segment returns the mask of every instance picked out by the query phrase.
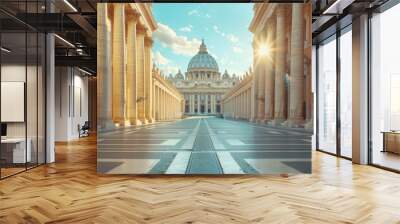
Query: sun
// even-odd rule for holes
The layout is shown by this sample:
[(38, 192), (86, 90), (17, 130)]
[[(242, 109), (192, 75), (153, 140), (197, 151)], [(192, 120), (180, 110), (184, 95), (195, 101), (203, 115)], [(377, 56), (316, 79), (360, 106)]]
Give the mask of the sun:
[(263, 57), (271, 55), (270, 54), (270, 49), (269, 45), (265, 43), (266, 44), (261, 44), (258, 49), (258, 55)]

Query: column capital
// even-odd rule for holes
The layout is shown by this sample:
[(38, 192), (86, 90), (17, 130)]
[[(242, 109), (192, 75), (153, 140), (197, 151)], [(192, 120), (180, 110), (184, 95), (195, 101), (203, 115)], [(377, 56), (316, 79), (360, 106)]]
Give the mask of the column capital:
[(137, 23), (137, 27), (136, 30), (137, 28), (137, 33), (140, 34), (141, 34), (145, 35), (147, 30), (140, 22), (140, 19)]
[(125, 9), (127, 10), (125, 10), (126, 20), (128, 21), (137, 23), (139, 22), (140, 14), (132, 10)]
[(286, 5), (284, 4), (280, 4), (282, 5), (278, 5), (276, 9), (275, 14), (278, 16), (285, 16), (286, 10)]
[(145, 36), (144, 42), (146, 47), (150, 47), (151, 48), (153, 44), (154, 41), (153, 41), (151, 37), (147, 36)]

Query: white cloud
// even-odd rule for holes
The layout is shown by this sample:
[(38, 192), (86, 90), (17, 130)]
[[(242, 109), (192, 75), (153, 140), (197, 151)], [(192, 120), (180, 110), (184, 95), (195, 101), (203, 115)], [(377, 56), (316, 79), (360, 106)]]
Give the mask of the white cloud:
[(181, 55), (192, 56), (197, 53), (199, 47), (201, 43), (201, 41), (195, 38), (194, 38), (190, 40), (185, 36), (181, 36), (177, 35), (175, 31), (173, 29), (166, 25), (159, 23), (158, 24), (158, 28), (154, 33), (154, 38), (160, 42), (163, 47), (167, 47), (171, 49), (176, 54)]
[(236, 36), (232, 34), (228, 34), (227, 37), (227, 39), (233, 43), (235, 43), (239, 41), (238, 37), (236, 37)]
[(162, 55), (158, 50), (154, 55), (153, 57), (153, 61), (157, 66), (164, 65), (168, 64), (169, 62), (169, 60)]
[(193, 26), (189, 24), (190, 25), (180, 28), (180, 31), (185, 32), (191, 32), (193, 27)]
[(242, 53), (243, 51), (240, 47), (236, 46), (233, 46), (232, 48), (233, 52), (238, 53)]
[(205, 14), (206, 19), (207, 18), (211, 18), (211, 15), (209, 14)]
[(188, 12), (189, 17), (190, 16), (193, 15), (197, 15), (200, 13), (195, 9), (194, 9)]

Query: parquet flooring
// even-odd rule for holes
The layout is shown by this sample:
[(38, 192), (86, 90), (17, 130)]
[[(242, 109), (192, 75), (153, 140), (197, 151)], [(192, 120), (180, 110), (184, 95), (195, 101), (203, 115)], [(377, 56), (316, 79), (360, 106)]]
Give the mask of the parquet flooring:
[(400, 223), (400, 175), (368, 166), (351, 165), (351, 162), (318, 152), (313, 153), (313, 175), (268, 176), (160, 176), (98, 175), (96, 171), (96, 143), (94, 137), (66, 144), (57, 144), (56, 163), (40, 167), (7, 179), (0, 181), (0, 223), (152, 223), (303, 223)]

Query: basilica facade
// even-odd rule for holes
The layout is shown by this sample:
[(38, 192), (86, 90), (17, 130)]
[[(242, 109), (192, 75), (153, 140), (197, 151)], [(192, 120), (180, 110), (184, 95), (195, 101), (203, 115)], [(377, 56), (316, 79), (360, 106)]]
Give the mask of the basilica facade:
[(192, 57), (188, 65), (187, 70), (184, 76), (180, 71), (175, 75), (170, 75), (168, 78), (180, 92), (184, 97), (185, 104), (184, 107), (184, 113), (188, 115), (211, 114), (219, 114), (223, 111), (221, 107), (223, 95), (237, 83), (240, 79), (234, 74), (230, 76), (226, 70), (221, 76), (218, 65), (214, 57), (209, 54), (206, 46), (203, 40), (200, 46), (198, 53)]

